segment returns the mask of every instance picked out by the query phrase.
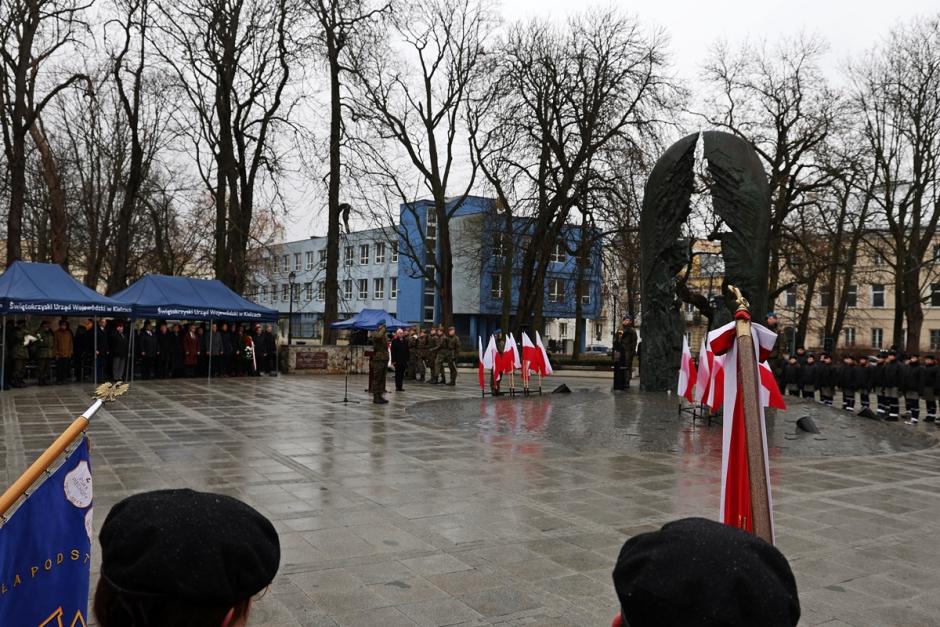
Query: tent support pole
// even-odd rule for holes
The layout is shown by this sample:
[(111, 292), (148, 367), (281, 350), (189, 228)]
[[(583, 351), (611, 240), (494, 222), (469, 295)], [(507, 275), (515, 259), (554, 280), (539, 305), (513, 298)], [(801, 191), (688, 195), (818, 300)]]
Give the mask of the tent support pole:
[(8, 337), (6, 330), (6, 315), (3, 315), (2, 320), (2, 329), (3, 337), (2, 348), (0, 348), (0, 393), (6, 389), (5, 367), (6, 361), (6, 348)]
[(93, 366), (93, 375), (95, 388), (97, 389), (98, 383), (98, 349), (97, 334), (98, 328), (97, 319), (97, 315), (94, 315), (93, 337), (94, 347), (92, 368)]
[(213, 337), (212, 325), (212, 321), (210, 318), (208, 332), (210, 337), (208, 345), (208, 353), (209, 351), (208, 360), (208, 380), (207, 382), (211, 384), (212, 367)]
[(136, 331), (134, 327), (136, 320), (131, 319), (127, 329), (129, 330), (128, 347), (129, 354), (125, 367), (125, 373), (127, 376), (127, 380), (132, 383), (134, 378), (134, 363), (136, 351), (135, 344)]

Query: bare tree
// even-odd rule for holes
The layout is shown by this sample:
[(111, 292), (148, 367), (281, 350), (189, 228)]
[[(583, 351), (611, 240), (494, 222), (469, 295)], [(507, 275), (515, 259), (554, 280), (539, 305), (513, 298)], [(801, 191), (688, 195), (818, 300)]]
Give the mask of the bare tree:
[[(2, 131), (9, 184), (7, 226), (7, 265), (22, 257), (22, 225), (26, 191), (27, 136), (35, 126), (44, 150), (49, 146), (37, 125), (44, 109), (60, 92), (79, 81), (88, 80), (83, 73), (70, 73), (52, 68), (54, 59), (76, 43), (76, 37), (85, 26), (81, 16), (91, 3), (77, 0), (6, 0), (0, 4), (0, 125)], [(51, 162), (47, 162), (45, 172), (52, 175)], [(57, 250), (61, 251), (62, 242), (57, 242)], [(46, 151), (44, 159), (52, 153)]]
[(159, 17), (152, 26), (158, 54), (176, 77), (177, 87), (188, 102), (179, 126), (193, 129), (190, 135), (199, 173), (215, 204), (214, 235), (215, 245), (214, 274), (237, 292), (245, 288), (246, 258), (257, 197), (264, 182), (276, 185), (282, 170), (282, 156), (276, 145), (277, 134), (288, 125), (293, 101), (286, 103), (292, 63), (298, 60), (302, 47), (293, 35), (303, 25), (297, 0), (184, 0), (158, 4)]
[[(483, 54), (482, 42), (495, 23), (490, 10), (481, 0), (434, 0), (427, 2), (409, 0), (395, 6), (386, 24), (404, 52), (400, 56), (389, 41), (355, 58), (355, 89), (354, 114), (372, 132), (369, 138), (356, 144), (364, 171), (388, 191), (387, 197), (399, 198), (405, 213), (391, 223), (416, 225), (420, 238), (403, 238), (400, 253), (415, 274), (437, 289), (441, 305), (440, 318), (445, 325), (453, 324), (453, 256), (450, 223), (475, 183), (477, 168), (471, 163), (465, 184), (455, 189), (455, 165), (465, 137), (461, 124), (465, 103), (473, 83), (480, 79)], [(430, 204), (416, 202), (418, 192), (430, 196)]]

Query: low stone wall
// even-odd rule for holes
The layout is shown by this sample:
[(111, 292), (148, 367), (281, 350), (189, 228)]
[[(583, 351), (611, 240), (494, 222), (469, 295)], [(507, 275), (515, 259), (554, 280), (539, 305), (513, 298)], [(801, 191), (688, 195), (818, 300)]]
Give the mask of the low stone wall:
[(289, 347), (287, 369), (289, 374), (308, 374), (312, 375), (335, 374), (344, 374), (346, 370), (347, 358), (349, 362), (349, 374), (368, 373), (368, 362), (364, 355), (366, 346), (323, 346), (319, 345), (301, 346), (297, 345)]

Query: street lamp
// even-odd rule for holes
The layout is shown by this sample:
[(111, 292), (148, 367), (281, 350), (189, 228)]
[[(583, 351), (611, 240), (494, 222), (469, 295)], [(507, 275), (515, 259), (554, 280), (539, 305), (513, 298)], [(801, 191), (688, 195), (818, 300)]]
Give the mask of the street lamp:
[(612, 333), (616, 334), (617, 327), (618, 321), (617, 312), (617, 308), (619, 297), (619, 285), (616, 281), (611, 284), (612, 294), (613, 308)]
[(294, 291), (294, 287), (296, 279), (296, 273), (292, 271), (288, 274), (289, 290), (289, 307), (288, 330), (288, 346), (292, 345), (292, 314), (294, 298), (293, 299)]

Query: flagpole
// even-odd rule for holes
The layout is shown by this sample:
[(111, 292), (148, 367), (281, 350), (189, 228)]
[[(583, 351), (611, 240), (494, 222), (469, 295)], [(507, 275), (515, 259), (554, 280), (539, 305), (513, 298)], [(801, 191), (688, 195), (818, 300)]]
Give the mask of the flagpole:
[(766, 481), (767, 473), (767, 461), (765, 457), (764, 432), (762, 427), (756, 352), (751, 331), (751, 324), (748, 303), (737, 288), (729, 287), (736, 297), (738, 305), (736, 314), (737, 370), (742, 392), (742, 405), (744, 413), (745, 439), (747, 451), (748, 470), (751, 500), (752, 526), (755, 535), (772, 544), (773, 540), (769, 493)]
[(36, 481), (75, 440), (79, 438), (87, 428), (90, 419), (101, 407), (103, 400), (99, 398), (81, 415), (74, 420), (71, 424), (0, 497), (0, 516), (1, 518)]

